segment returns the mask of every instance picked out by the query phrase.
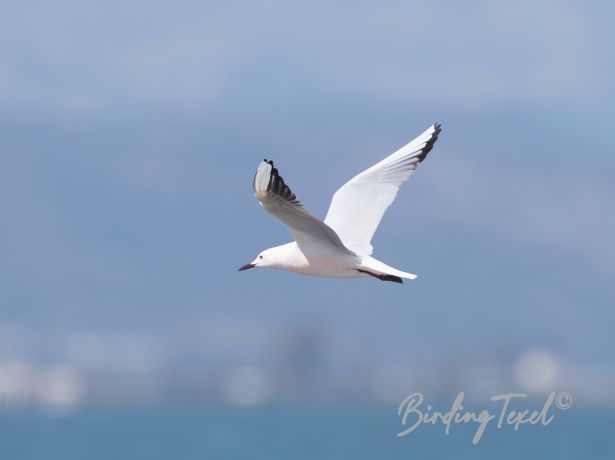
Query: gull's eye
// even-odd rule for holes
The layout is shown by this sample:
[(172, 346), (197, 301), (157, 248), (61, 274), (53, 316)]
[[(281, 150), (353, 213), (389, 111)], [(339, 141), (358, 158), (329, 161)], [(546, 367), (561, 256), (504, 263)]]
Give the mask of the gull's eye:
[(261, 255), (258, 256), (260, 257), (258, 258), (263, 259), (263, 256)]

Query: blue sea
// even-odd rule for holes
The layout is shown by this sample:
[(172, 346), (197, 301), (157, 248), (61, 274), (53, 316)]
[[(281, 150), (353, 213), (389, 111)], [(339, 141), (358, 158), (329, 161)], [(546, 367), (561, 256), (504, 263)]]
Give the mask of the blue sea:
[(402, 428), (395, 407), (327, 404), (278, 406), (243, 408), (220, 406), (178, 404), (120, 407), (97, 407), (83, 408), (70, 414), (58, 415), (36, 410), (0, 410), (0, 460), (32, 460), (47, 459), (70, 460), (170, 459), (176, 460), (231, 459), (437, 459), (445, 458), (466, 459), (615, 459), (615, 415), (607, 409), (574, 409), (558, 414), (550, 425), (521, 426), (518, 432), (508, 425), (499, 430), (493, 425), (488, 426), (479, 444), (474, 446), (471, 441), (477, 426), (453, 425), (447, 437), (441, 425), (423, 425), (406, 437), (395, 437)]

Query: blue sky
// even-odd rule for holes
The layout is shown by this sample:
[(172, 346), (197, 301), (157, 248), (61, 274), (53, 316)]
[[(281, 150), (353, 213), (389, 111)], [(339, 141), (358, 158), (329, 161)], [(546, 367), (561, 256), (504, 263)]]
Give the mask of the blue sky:
[[(230, 2), (220, 5), (204, 2), (84, 2), (20, 2), (5, 7), (0, 22), (0, 201), (4, 216), (0, 240), (0, 360), (21, 360), (35, 365), (58, 362), (92, 370), (218, 369), (234, 365), (271, 366), (291, 337), (315, 334), (322, 342), (323, 366), (330, 374), (362, 366), (374, 368), (390, 365), (428, 366), (432, 363), (489, 361), (492, 354), (516, 357), (532, 347), (547, 348), (559, 361), (579, 366), (615, 367), (612, 336), (615, 263), (614, 146), (611, 125), (615, 100), (612, 5), (575, 2), (413, 2), (343, 3)], [(259, 160), (271, 157), (297, 195), (316, 216), (324, 216), (332, 193), (345, 181), (413, 138), (435, 121), (443, 123), (443, 132), (432, 154), (401, 191), (374, 238), (375, 257), (420, 277), (401, 286), (367, 280), (343, 281), (300, 277), (275, 271), (236, 272), (262, 249), (289, 241), (285, 228), (259, 208), (249, 187)]]

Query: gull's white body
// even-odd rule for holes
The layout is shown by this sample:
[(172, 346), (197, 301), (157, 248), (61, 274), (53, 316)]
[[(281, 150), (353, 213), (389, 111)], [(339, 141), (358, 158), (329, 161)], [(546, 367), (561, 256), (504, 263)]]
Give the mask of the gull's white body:
[[(283, 245), (271, 248), (263, 252), (265, 258), (268, 262), (266, 267), (280, 269), (304, 275), (337, 278), (355, 278), (371, 276), (356, 270), (361, 268), (383, 274), (387, 274), (414, 279), (417, 275), (401, 272), (369, 256), (360, 256), (331, 251), (319, 251), (318, 249), (302, 251), (294, 241)], [(258, 268), (260, 259), (254, 262)]]
[(313, 217), (301, 204), (282, 179), (271, 161), (263, 160), (255, 175), (253, 187), (256, 198), (263, 207), (287, 226), (294, 238), (293, 242), (265, 250), (252, 262), (243, 266), (240, 270), (256, 267), (281, 269), (304, 275), (340, 278), (354, 278), (370, 276), (389, 281), (402, 282), (401, 278), (414, 279), (416, 275), (398, 270), (383, 263), (372, 257), (371, 239), (385, 211), (393, 201), (401, 184), (406, 181), (419, 164), (431, 150), (441, 130), (439, 124), (434, 124), (415, 139), (377, 164), (356, 176), (341, 187), (335, 194), (324, 222)]

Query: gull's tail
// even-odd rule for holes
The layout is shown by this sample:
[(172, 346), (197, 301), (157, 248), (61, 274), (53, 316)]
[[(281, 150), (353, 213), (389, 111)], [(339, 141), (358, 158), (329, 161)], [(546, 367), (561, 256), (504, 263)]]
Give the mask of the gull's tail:
[(399, 283), (403, 283), (402, 278), (410, 279), (412, 280), (418, 277), (417, 275), (401, 271), (389, 266), (378, 260), (369, 256), (364, 256), (357, 270), (367, 275), (372, 276), (384, 281), (391, 281)]

